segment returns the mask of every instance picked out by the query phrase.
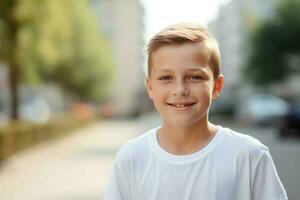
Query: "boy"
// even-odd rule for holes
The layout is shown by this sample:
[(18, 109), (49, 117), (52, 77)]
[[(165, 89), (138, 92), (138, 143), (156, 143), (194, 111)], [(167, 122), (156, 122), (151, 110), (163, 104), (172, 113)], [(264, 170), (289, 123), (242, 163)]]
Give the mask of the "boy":
[(180, 23), (168, 27), (157, 34), (151, 39), (148, 45), (148, 76), (146, 80), (148, 95), (153, 101), (155, 107), (163, 119), (163, 126), (155, 128), (136, 138), (131, 140), (120, 149), (117, 155), (104, 200), (218, 200), (287, 200), (287, 195), (275, 169), (272, 159), (267, 147), (254, 138), (211, 123), (208, 119), (209, 110), (212, 100), (217, 99), (222, 89), (224, 78), (220, 73), (220, 54), (216, 40), (207, 31), (197, 24), (189, 23)]

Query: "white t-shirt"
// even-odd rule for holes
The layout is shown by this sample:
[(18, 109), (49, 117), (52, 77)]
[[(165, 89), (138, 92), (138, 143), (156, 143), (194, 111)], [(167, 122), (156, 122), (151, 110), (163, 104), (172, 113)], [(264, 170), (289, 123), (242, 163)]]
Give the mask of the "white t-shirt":
[(288, 199), (284, 188), (277, 173), (271, 156), (267, 147), (251, 136), (235, 132), (230, 129), (219, 126), (216, 134), (209, 144), (200, 150), (194, 153), (186, 155), (173, 155), (161, 148), (157, 141), (157, 128), (153, 129), (138, 137), (131, 140), (122, 147), (117, 154), (104, 200), (286, 200)]

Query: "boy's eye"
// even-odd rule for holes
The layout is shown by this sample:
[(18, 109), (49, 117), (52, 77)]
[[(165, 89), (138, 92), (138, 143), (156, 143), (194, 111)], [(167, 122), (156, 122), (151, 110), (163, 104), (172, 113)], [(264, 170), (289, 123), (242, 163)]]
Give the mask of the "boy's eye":
[(192, 80), (201, 80), (204, 79), (200, 76), (188, 76), (187, 79)]
[(158, 78), (160, 79), (158, 80), (166, 81), (171, 80), (171, 77), (169, 76), (163, 76)]

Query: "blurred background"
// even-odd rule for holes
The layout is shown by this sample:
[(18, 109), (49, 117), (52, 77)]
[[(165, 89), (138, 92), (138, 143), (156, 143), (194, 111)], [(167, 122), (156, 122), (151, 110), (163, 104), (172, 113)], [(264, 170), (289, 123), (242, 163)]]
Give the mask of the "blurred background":
[(300, 196), (300, 136), (300, 0), (187, 0), (183, 1), (162, 0), (0, 0), (0, 200), (91, 200), (102, 199), (116, 151), (129, 139), (138, 136), (148, 129), (159, 125), (161, 121), (146, 93), (144, 82), (146, 71), (146, 45), (151, 36), (168, 25), (182, 21), (192, 21), (202, 24), (215, 36), (219, 43), (222, 56), (222, 72), (225, 77), (225, 85), (221, 97), (213, 103), (210, 114), (213, 122), (256, 137), (269, 147), (280, 177), (291, 200), (298, 200)]

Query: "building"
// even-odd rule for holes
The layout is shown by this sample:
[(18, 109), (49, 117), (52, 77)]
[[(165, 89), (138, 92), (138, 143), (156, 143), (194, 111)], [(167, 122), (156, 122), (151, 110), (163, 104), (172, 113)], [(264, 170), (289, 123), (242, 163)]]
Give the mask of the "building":
[(226, 4), (220, 7), (219, 15), (215, 20), (208, 24), (208, 28), (218, 40), (220, 47), (222, 58), (222, 72), (225, 77), (225, 84), (222, 96), (222, 101), (226, 104), (235, 104), (238, 98), (231, 98), (234, 97), (240, 97), (252, 92), (254, 88), (245, 85), (241, 75), (243, 67), (245, 63), (250, 46), (249, 43), (249, 34), (253, 28), (255, 28), (258, 22), (273, 16), (274, 12), (274, 8), (278, 0), (233, 0)]
[(93, 11), (99, 22), (99, 27), (104, 34), (111, 42), (114, 56), (115, 56), (116, 66), (117, 67), (115, 76), (110, 89), (110, 103), (113, 107), (115, 112), (119, 115), (130, 115), (136, 112), (138, 101), (138, 92), (144, 87), (143, 78), (143, 54), (144, 40), (143, 38), (144, 24), (143, 20), (144, 12), (142, 5), (139, 0), (91, 0), (91, 6)]

